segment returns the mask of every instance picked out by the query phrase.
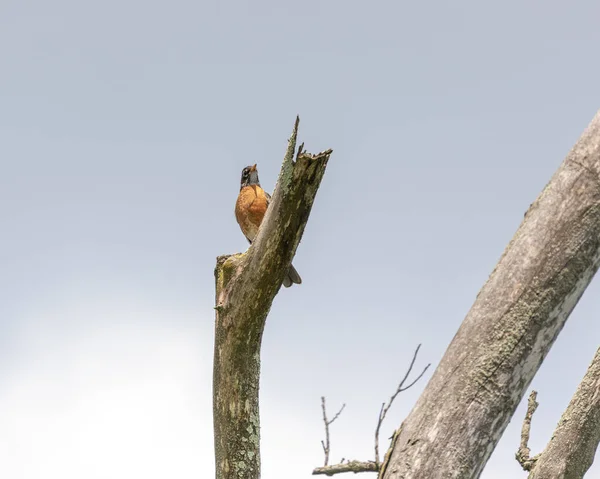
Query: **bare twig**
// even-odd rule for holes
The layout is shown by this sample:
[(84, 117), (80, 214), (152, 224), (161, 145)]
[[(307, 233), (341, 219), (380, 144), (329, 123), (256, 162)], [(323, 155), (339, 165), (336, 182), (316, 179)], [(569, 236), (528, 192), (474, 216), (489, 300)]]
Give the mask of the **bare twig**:
[[(327, 418), (325, 397), (321, 398), (323, 418), (325, 426), (325, 441), (321, 441), (325, 457), (325, 462), (323, 467), (318, 467), (313, 470), (313, 475), (326, 475), (331, 476), (337, 474), (349, 472), (357, 473), (364, 472), (378, 472), (383, 469), (379, 459), (379, 434), (381, 426), (388, 412), (399, 393), (405, 391), (410, 388), (420, 380), (431, 364), (427, 364), (418, 376), (408, 384), (406, 384), (415, 364), (421, 345), (418, 345), (414, 353), (408, 369), (396, 390), (387, 403), (383, 403), (379, 412), (378, 421), (375, 433), (375, 461), (349, 461), (341, 460), (339, 464), (332, 465), (328, 465), (330, 450), (330, 444), (329, 425), (335, 421), (340, 415), (344, 408), (345, 404), (331, 420)], [(392, 437), (392, 447), (395, 439), (399, 430), (397, 430)]]
[(336, 474), (352, 472), (354, 473), (371, 472), (378, 472), (379, 468), (375, 462), (371, 461), (364, 462), (358, 461), (349, 461), (347, 462), (334, 465), (315, 468), (312, 473), (314, 475), (323, 475), (332, 476)]
[(532, 391), (529, 397), (527, 411), (522, 426), (520, 446), (515, 457), (525, 471), (530, 471), (535, 464), (539, 456), (530, 457), (531, 452), (528, 446), (532, 417), (539, 404), (536, 400), (537, 398), (537, 391)]
[(414, 352), (413, 357), (408, 369), (398, 387), (387, 403), (382, 403), (375, 432), (375, 462), (378, 466), (380, 464), (379, 455), (379, 434), (381, 426), (393, 402), (400, 392), (406, 391), (408, 389), (418, 382), (430, 366), (432, 364), (427, 364), (418, 376), (411, 383), (404, 387), (404, 385), (412, 371), (421, 346), (421, 344), (419, 344)]
[(342, 406), (338, 412), (334, 416), (331, 420), (328, 420), (326, 410), (326, 400), (324, 396), (321, 399), (322, 412), (323, 416), (323, 420), (325, 427), (325, 441), (321, 441), (325, 457), (324, 462), (324, 466), (328, 466), (329, 457), (330, 451), (330, 438), (329, 427), (334, 421), (338, 419), (345, 407), (345, 402)]

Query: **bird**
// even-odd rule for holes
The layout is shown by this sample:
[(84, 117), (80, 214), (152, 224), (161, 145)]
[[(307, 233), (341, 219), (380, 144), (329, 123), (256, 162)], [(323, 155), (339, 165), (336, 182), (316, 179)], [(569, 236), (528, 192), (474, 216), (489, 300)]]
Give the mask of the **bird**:
[[(247, 166), (242, 170), (241, 179), (240, 190), (235, 207), (235, 215), (242, 232), (250, 244), (254, 241), (260, 226), (271, 200), (271, 196), (263, 190), (260, 184), (258, 175), (257, 164), (251, 166)], [(295, 284), (302, 284), (302, 279), (292, 264), (289, 269), (283, 281), (283, 285), (287, 288)]]

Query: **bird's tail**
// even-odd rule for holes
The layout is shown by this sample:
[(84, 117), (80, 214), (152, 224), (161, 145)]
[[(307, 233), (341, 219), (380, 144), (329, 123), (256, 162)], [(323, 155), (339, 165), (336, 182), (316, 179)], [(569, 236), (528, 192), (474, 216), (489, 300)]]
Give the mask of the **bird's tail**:
[(286, 276), (283, 281), (283, 283), (284, 287), (288, 288), (289, 287), (293, 285), (291, 284), (301, 284), (302, 280), (300, 276), (292, 264), (290, 267)]

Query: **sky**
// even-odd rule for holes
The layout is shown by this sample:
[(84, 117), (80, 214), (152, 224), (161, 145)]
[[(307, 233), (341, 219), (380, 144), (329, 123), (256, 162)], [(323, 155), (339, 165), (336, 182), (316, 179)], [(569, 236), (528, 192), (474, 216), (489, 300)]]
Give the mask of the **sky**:
[[(332, 459), (372, 459), (374, 429), (381, 404), (393, 393), (418, 343), (423, 345), (416, 367), (433, 364), (421, 382), (398, 397), (382, 429), (382, 445), (409, 412), (526, 211), (599, 108), (597, 46), (600, 42), (598, 2), (446, 2), (266, 1), (242, 2), (107, 0), (102, 2), (1, 0), (0, 15), (0, 477), (14, 479), (204, 478), (214, 476), (212, 426), (212, 375), (215, 257), (248, 248), (233, 215), (242, 167), (257, 162), (263, 187), (272, 192), (296, 114), (301, 118), (299, 138), (309, 151), (334, 150), (294, 262), (304, 284), (280, 291), (269, 315), (263, 340), (260, 400), (263, 479), (305, 479), (323, 460), (320, 397), (325, 395), (332, 412), (345, 402), (345, 411), (331, 427)], [(530, 386), (539, 392), (530, 445), (534, 454), (542, 450), (599, 345), (600, 285), (593, 281)], [(515, 460), (526, 396), (481, 476), (486, 479), (527, 477)], [(587, 477), (600, 477), (600, 466), (594, 464)]]

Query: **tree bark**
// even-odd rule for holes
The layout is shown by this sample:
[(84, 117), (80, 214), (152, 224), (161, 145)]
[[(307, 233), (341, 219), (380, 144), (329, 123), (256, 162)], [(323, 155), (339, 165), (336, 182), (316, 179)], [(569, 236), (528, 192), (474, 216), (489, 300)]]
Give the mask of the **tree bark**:
[(600, 438), (600, 349), (598, 349), (584, 377), (566, 410), (563, 414), (546, 449), (536, 459), (535, 464), (528, 479), (582, 479), (592, 464)]
[(279, 290), (300, 241), (329, 158), (332, 150), (315, 155), (302, 153), (302, 145), (294, 162), (298, 123), (297, 119), (287, 149), (278, 181), (268, 209), (256, 238), (245, 254), (218, 257), (215, 271), (216, 283), (216, 309), (213, 384), (213, 411), (216, 479), (256, 479), (260, 478), (259, 421), (260, 346), (265, 322), (273, 300)]
[(419, 400), (403, 424), (383, 477), (389, 479), (475, 478), (479, 476), (528, 386), (570, 314), (599, 267), (600, 259), (600, 112), (595, 117), (540, 195), (528, 210), (522, 223), (474, 303)]

